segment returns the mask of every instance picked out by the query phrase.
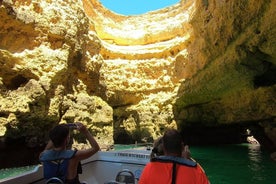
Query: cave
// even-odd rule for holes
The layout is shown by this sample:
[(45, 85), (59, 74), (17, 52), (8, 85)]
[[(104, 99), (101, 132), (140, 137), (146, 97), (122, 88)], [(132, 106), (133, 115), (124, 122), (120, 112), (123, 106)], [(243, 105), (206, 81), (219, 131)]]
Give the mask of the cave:
[(192, 145), (204, 145), (225, 144), (238, 144), (246, 142), (246, 136), (245, 132), (246, 128), (238, 125), (219, 125), (221, 126), (211, 127), (195, 126), (191, 126), (181, 127), (180, 130), (183, 136), (183, 137), (185, 144)]
[(265, 72), (262, 74), (258, 75), (254, 77), (254, 87), (256, 88), (261, 87), (272, 86), (276, 84), (276, 66), (271, 63), (267, 62), (263, 62), (266, 64), (264, 64)]
[(272, 142), (266, 135), (263, 127), (259, 125), (255, 122), (244, 122), (240, 124), (225, 125), (204, 127), (202, 126), (183, 126), (179, 129), (183, 137), (184, 143), (190, 145), (209, 145), (232, 144), (236, 144), (249, 143), (247, 139), (249, 136), (253, 136), (258, 142), (264, 148), (269, 151), (274, 151), (275, 149)]
[[(221, 3), (202, 0), (183, 0), (171, 7), (138, 16), (124, 16), (115, 14), (104, 7), (99, 1), (83, 0), (81, 4), (75, 2), (47, 1), (41, 6), (36, 3), (3, 3), (0, 14), (3, 20), (0, 24), (5, 39), (0, 40), (3, 47), (0, 51), (0, 73), (2, 80), (1, 101), (2, 107), (0, 111), (2, 122), (0, 128), (0, 134), (7, 137), (5, 125), (10, 124), (18, 128), (22, 122), (26, 122), (26, 130), (13, 135), (20, 137), (32, 135), (35, 131), (47, 136), (48, 130), (38, 126), (27, 126), (29, 122), (34, 125), (53, 124), (49, 119), (59, 123), (69, 120), (81, 120), (95, 130), (95, 136), (99, 137), (102, 145), (117, 143), (133, 143), (137, 132), (144, 128), (147, 134), (141, 133), (140, 141), (160, 136), (168, 127), (180, 128), (187, 144), (233, 144), (246, 142), (246, 129), (250, 129), (254, 137), (263, 145), (270, 145), (263, 128), (258, 125), (261, 120), (270, 119), (267, 128), (271, 128), (271, 135), (275, 135), (275, 50), (275, 34), (271, 34), (275, 19), (270, 19), (276, 9), (274, 1), (262, 2), (225, 1)], [(30, 79), (35, 79), (41, 92), (41, 86), (47, 96), (38, 96), (37, 91), (26, 85)], [(132, 122), (130, 129), (117, 136), (122, 120), (115, 116), (124, 117), (125, 122)], [(183, 127), (179, 127), (178, 120), (194, 121), (187, 127), (183, 121)], [(11, 17), (7, 13), (10, 7), (17, 13)], [(240, 121), (250, 121), (253, 123), (241, 123)], [(177, 106), (177, 113), (174, 113), (174, 106)], [(20, 121), (16, 121), (20, 115)]]
[(16, 76), (11, 79), (11, 81), (7, 84), (6, 85), (7, 89), (11, 90), (15, 90), (19, 88), (19, 87), (24, 85), (30, 80), (28, 79), (22, 75), (20, 74)]

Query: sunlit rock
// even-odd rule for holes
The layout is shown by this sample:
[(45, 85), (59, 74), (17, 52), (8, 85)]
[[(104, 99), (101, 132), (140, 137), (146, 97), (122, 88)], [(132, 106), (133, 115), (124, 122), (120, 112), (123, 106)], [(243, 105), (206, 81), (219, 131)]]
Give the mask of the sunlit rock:
[[(184, 0), (170, 7), (136, 16), (125, 16), (117, 14), (105, 8), (96, 0), (75, 0), (57, 1), (50, 0), (18, 1), (3, 0), (0, 4), (0, 111), (0, 136), (13, 138), (24, 137), (31, 147), (44, 141), (47, 133), (52, 126), (59, 123), (84, 122), (97, 138), (103, 147), (114, 143), (122, 143), (147, 142), (157, 138), (168, 128), (178, 128), (184, 131), (190, 136), (205, 133), (207, 137), (199, 140), (208, 142), (210, 137), (217, 141), (235, 142), (234, 136), (239, 136), (248, 128), (252, 129), (252, 133), (261, 145), (268, 143), (275, 148), (275, 121), (276, 107), (275, 102), (276, 90), (275, 85), (276, 43), (276, 1), (251, 1), (203, 0)], [(223, 139), (218, 139), (213, 131), (222, 131)]]

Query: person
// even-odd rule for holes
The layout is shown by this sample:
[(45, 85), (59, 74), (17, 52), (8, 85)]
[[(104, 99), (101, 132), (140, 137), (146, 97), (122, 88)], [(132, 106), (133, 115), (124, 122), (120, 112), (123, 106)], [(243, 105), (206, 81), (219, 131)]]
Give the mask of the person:
[(67, 146), (70, 141), (70, 132), (68, 124), (60, 124), (54, 127), (49, 133), (49, 137), (50, 139), (43, 152), (41, 153), (39, 158), (43, 165), (44, 171), (44, 178), (47, 180), (53, 177), (57, 177), (65, 183), (68, 184), (79, 184), (80, 182), (78, 177), (78, 173), (80, 161), (88, 158), (93, 155), (101, 149), (98, 144), (87, 128), (81, 123), (74, 124), (75, 128), (81, 133), (86, 136), (86, 138), (90, 144), (91, 148), (80, 150), (75, 150), (67, 149)]
[(139, 180), (139, 184), (157, 184), (155, 183), (162, 184), (209, 184), (209, 181), (204, 171), (201, 166), (192, 160), (183, 157), (183, 152), (185, 152), (181, 134), (177, 130), (173, 129), (168, 129), (165, 133), (162, 139), (162, 143), (163, 147), (164, 155), (157, 156), (152, 158), (150, 162), (146, 165), (142, 172), (141, 176)]
[(151, 160), (159, 156), (164, 155), (163, 147), (162, 142), (162, 136), (160, 137), (154, 141), (153, 146), (153, 148), (151, 152), (150, 157)]
[[(153, 146), (153, 148), (151, 152), (150, 157), (151, 160), (155, 158), (156, 157), (163, 155), (164, 155), (163, 147), (162, 142), (162, 138), (163, 138), (162, 136), (160, 137), (154, 141)], [(187, 145), (185, 145), (181, 156), (184, 158), (188, 159), (193, 160), (191, 157), (191, 153), (189, 149), (189, 146)]]

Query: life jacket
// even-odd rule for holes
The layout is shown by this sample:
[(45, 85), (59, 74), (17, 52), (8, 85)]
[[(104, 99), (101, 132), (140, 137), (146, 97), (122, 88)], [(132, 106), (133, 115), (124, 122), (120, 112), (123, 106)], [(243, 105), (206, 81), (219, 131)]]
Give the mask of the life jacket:
[(171, 163), (173, 164), (172, 173), (172, 182), (170, 183), (175, 184), (176, 182), (177, 172), (177, 168), (176, 166), (177, 164), (182, 165), (189, 167), (197, 167), (197, 163), (191, 160), (185, 159), (180, 157), (168, 156), (159, 156), (154, 158), (150, 161), (153, 162), (158, 162), (167, 163)]
[(185, 159), (181, 157), (169, 156), (159, 156), (152, 158), (151, 162), (159, 162), (170, 163), (174, 163), (187, 166), (190, 167), (196, 167), (197, 165), (197, 163), (191, 160)]
[(77, 150), (65, 150), (59, 151), (51, 150), (47, 150), (43, 152), (40, 157), (40, 162), (44, 163), (43, 164), (44, 172), (44, 178), (47, 179), (54, 177), (57, 177), (62, 180), (65, 181), (67, 174), (69, 160), (76, 154)]

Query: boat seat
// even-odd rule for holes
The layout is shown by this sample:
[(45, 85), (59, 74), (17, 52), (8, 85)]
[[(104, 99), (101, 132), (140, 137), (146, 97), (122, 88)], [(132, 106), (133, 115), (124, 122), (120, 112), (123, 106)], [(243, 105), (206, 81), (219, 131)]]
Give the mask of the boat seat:
[(46, 184), (64, 184), (64, 182), (60, 179), (57, 177), (51, 177), (53, 178), (49, 178), (46, 182)]
[[(57, 177), (51, 177), (53, 178), (49, 178), (46, 182), (45, 184), (64, 184), (64, 182), (60, 179)], [(87, 184), (87, 182), (81, 182), (81, 184)]]
[(119, 174), (116, 175), (116, 178), (115, 182), (114, 180), (103, 183), (106, 184), (135, 184), (135, 177), (133, 173), (129, 170), (127, 169), (125, 169), (123, 170), (117, 173)]
[(129, 170), (127, 169), (125, 169), (121, 171), (117, 174), (116, 179), (116, 181), (120, 183), (131, 184), (135, 184), (135, 177), (133, 173)]
[(105, 182), (104, 184), (120, 184), (116, 181), (107, 181), (109, 182)]

